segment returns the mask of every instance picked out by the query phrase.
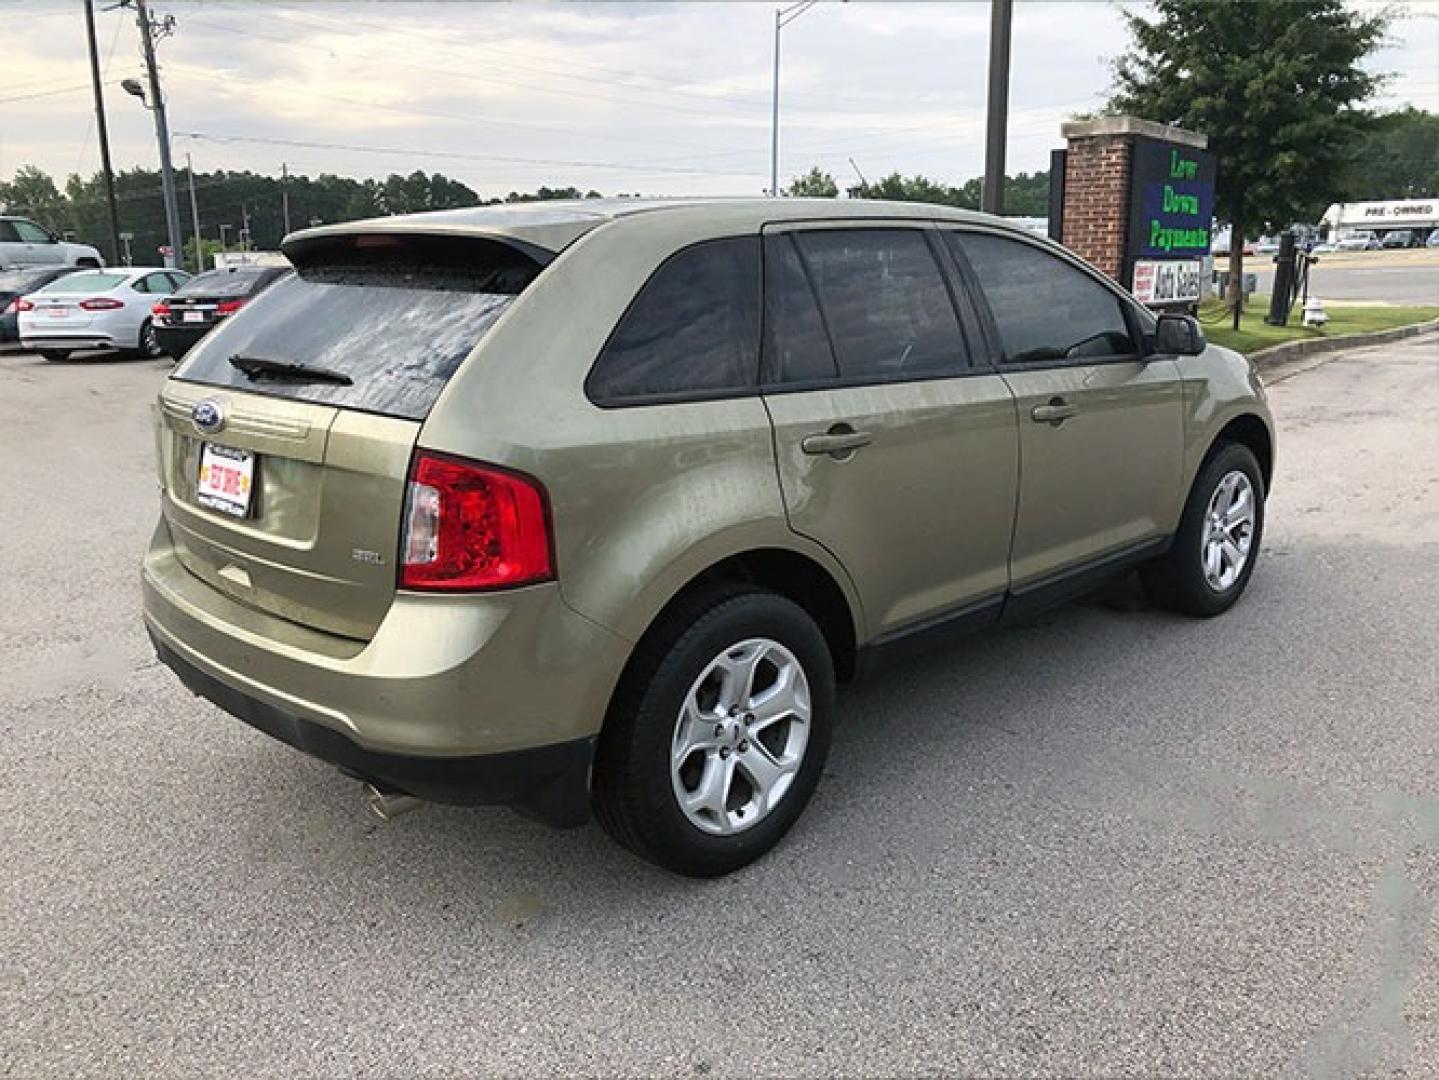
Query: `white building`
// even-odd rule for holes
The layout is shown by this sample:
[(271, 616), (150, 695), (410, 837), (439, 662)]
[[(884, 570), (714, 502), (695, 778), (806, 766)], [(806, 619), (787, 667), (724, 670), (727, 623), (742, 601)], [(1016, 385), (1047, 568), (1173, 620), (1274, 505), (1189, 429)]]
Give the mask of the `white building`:
[(1382, 238), (1384, 233), (1400, 229), (1417, 230), (1422, 237), (1439, 226), (1439, 198), (1342, 203), (1331, 205), (1320, 220), (1328, 228), (1330, 240), (1341, 239), (1359, 230), (1373, 231)]

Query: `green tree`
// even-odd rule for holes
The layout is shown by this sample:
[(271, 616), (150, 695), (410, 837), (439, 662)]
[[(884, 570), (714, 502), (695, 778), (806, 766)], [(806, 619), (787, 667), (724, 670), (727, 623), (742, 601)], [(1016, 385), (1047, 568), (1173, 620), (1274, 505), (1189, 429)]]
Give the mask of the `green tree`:
[(840, 192), (834, 176), (816, 166), (810, 169), (808, 173), (793, 179), (785, 191), (786, 195), (796, 197), (823, 197), (830, 198), (837, 197)]
[[(1132, 48), (1114, 63), (1115, 82), (1108, 111), (1178, 125), (1207, 134), (1217, 159), (1216, 213), (1229, 221), (1237, 238), (1256, 228), (1281, 227), (1295, 220), (1311, 219), (1338, 194), (1347, 153), (1365, 120), (1361, 106), (1381, 81), (1359, 64), (1382, 40), (1388, 15), (1365, 15), (1341, 0), (1250, 0), (1220, 4), (1209, 0), (1153, 0), (1153, 17), (1124, 11)], [(1237, 319), (1243, 244), (1231, 243), (1230, 286)]]
[(1360, 201), (1373, 199), (1426, 198), (1439, 197), (1439, 115), (1411, 107), (1375, 116), (1367, 129), (1354, 145), (1337, 195), (1344, 201)]
[(10, 183), (0, 182), (0, 204), (9, 212), (26, 216), (58, 233), (74, 228), (68, 203), (49, 175), (33, 165), (23, 165), (18, 170)]
[(922, 202), (973, 209), (978, 207), (978, 200), (970, 201), (963, 189), (931, 180), (922, 176), (904, 177), (897, 172), (876, 181), (862, 183), (850, 189), (850, 197), (912, 202)]

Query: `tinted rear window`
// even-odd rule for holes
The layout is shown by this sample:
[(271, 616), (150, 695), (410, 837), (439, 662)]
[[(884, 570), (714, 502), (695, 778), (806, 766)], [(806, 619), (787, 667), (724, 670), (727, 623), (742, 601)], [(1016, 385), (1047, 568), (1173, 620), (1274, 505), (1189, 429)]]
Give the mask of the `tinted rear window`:
[[(535, 258), (497, 241), (454, 237), (360, 236), (310, 249), (322, 262), (303, 263), (206, 336), (175, 377), (187, 381), (413, 419), (423, 419), (462, 361), (541, 268)], [(320, 368), (350, 377), (352, 385), (262, 376), (253, 380), (228, 362), (235, 356)]]
[(85, 274), (81, 273), (63, 277), (44, 287), (43, 292), (50, 293), (73, 293), (106, 291), (117, 286), (126, 280), (127, 274)]
[(262, 283), (277, 275), (267, 270), (222, 270), (204, 273), (191, 279), (178, 290), (177, 295), (190, 296), (217, 296), (226, 297), (247, 295)]

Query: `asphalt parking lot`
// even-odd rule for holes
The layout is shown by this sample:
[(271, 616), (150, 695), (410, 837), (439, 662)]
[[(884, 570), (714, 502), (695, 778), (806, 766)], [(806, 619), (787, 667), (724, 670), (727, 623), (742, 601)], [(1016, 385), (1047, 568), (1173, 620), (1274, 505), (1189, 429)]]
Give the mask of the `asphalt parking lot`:
[(595, 827), (555, 834), (503, 810), (427, 809), (386, 825), (366, 814), (358, 785), (234, 722), (184, 691), (152, 657), (139, 621), (138, 561), (157, 513), (147, 409), (169, 363), (103, 360), (50, 365), (28, 354), (0, 353), (0, 850), (0, 1073), (9, 1076), (443, 1076), (501, 1074), (1439, 1075), (1439, 334), (1333, 356), (1272, 386), (1281, 455), (1261, 561), (1247, 597), (1226, 618), (1198, 623), (1142, 609), (1119, 591), (903, 666), (847, 692), (828, 774), (808, 812), (777, 853), (739, 875), (709, 884), (672, 878), (627, 856)]

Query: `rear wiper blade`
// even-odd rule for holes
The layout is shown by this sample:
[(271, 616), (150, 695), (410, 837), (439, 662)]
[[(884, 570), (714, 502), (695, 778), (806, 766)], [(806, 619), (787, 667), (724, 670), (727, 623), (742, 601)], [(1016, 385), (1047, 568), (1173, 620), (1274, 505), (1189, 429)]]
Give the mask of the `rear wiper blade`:
[(333, 369), (296, 362), (234, 354), (228, 358), (229, 364), (253, 380), (266, 376), (299, 381), (320, 381), (352, 386), (353, 380), (349, 375)]

